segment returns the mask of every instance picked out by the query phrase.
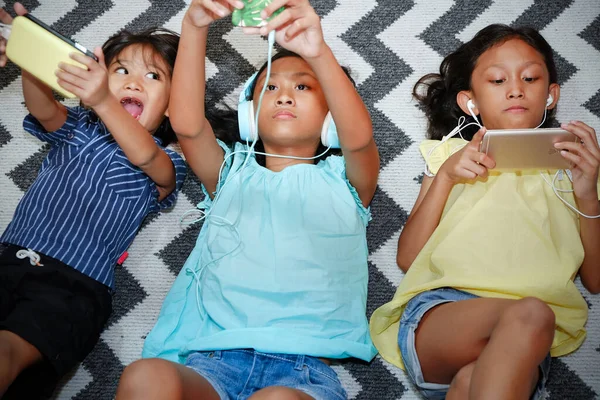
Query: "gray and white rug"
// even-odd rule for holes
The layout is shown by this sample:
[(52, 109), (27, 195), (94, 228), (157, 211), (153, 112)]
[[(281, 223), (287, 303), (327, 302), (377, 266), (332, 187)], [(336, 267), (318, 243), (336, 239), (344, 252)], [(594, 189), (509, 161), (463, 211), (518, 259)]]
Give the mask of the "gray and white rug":
[[(361, 94), (371, 113), (382, 160), (379, 187), (372, 205), (374, 218), (369, 227), (370, 275), (368, 313), (391, 298), (402, 274), (395, 264), (396, 240), (418, 193), (423, 164), (417, 145), (424, 137), (425, 123), (423, 115), (411, 99), (411, 88), (421, 75), (437, 70), (443, 56), (490, 23), (530, 25), (540, 30), (556, 51), (562, 95), (558, 114), (559, 120), (581, 119), (600, 131), (600, 0), (312, 0), (322, 18), (325, 36), (340, 62), (351, 67)], [(178, 218), (201, 199), (197, 181), (190, 175), (175, 208), (147, 221), (132, 246), (126, 264), (116, 272), (117, 290), (114, 313), (96, 348), (65, 382), (56, 395), (60, 399), (111, 399), (124, 366), (139, 358), (144, 338), (154, 323), (165, 295), (192, 248), (200, 226), (181, 227)], [(94, 47), (122, 28), (139, 29), (152, 25), (161, 25), (177, 31), (189, 0), (24, 0), (25, 5), (39, 18), (88, 47)], [(6, 227), (19, 200), (34, 178), (48, 148), (22, 130), (22, 120), (26, 113), (22, 97), (19, 70), (13, 66), (0, 71), (0, 231)], [(212, 106), (224, 100), (233, 107), (242, 83), (266, 58), (266, 43), (254, 37), (246, 37), (226, 19), (211, 28), (208, 53), (211, 93), (209, 101)], [(577, 353), (554, 361), (548, 389), (550, 399), (594, 399), (600, 394), (600, 296), (590, 295), (580, 286), (590, 306), (587, 339)], [(411, 399), (418, 398), (400, 370), (377, 358), (371, 364), (347, 363), (335, 367), (352, 399)], [(12, 5), (12, 1), (0, 1), (0, 6)]]

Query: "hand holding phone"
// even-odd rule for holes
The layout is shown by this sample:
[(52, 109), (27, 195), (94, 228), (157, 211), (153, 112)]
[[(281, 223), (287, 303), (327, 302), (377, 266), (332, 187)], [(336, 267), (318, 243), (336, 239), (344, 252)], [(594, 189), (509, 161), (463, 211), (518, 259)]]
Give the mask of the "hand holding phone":
[(97, 61), (96, 56), (78, 43), (62, 35), (31, 15), (25, 14), (14, 18), (9, 39), (6, 46), (6, 56), (17, 65), (65, 97), (72, 98), (77, 96), (62, 88), (58, 83), (55, 73), (60, 62), (87, 68), (87, 67), (71, 58), (70, 54), (74, 52), (81, 53)]
[(496, 170), (509, 171), (532, 169), (542, 170), (563, 169), (571, 168), (569, 162), (560, 155), (560, 151), (555, 148), (554, 144), (561, 142), (578, 142), (579, 138), (572, 133), (560, 128), (549, 128), (545, 129), (519, 129), (489, 130), (484, 137), (479, 150), (491, 157), (496, 163)]

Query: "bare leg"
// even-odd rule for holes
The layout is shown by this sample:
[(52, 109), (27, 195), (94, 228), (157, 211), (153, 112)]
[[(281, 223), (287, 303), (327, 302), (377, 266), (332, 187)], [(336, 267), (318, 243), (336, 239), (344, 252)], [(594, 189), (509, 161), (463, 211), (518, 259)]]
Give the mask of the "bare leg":
[[(469, 381), (469, 398), (502, 399), (528, 399), (538, 379), (538, 367), (550, 349), (555, 329), (554, 315), (550, 308), (538, 299), (528, 298), (515, 301), (501, 299), (482, 298), (442, 304), (426, 313), (416, 332), (416, 348), (425, 380), (436, 383), (450, 383), (456, 378), (452, 395), (458, 394), (461, 387), (464, 392), (464, 382)], [(459, 371), (470, 364), (472, 365), (459, 375)]]
[(142, 359), (127, 366), (121, 377), (116, 396), (116, 400), (133, 399), (149, 400), (154, 399), (193, 400), (219, 400), (219, 395), (208, 381), (194, 370), (183, 365), (160, 359)]
[(0, 398), (21, 372), (30, 366), (42, 360), (42, 356), (37, 348), (19, 336), (9, 331), (0, 331)]
[(249, 400), (314, 400), (311, 396), (299, 390), (286, 387), (276, 386), (271, 386), (258, 391), (251, 396), (250, 396)]

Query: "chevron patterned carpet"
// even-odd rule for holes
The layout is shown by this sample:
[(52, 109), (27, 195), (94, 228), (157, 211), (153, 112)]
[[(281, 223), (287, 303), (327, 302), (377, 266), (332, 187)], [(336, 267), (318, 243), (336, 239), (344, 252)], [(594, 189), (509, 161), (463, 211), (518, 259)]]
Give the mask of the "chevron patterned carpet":
[[(410, 95), (413, 84), (425, 73), (437, 70), (443, 56), (488, 24), (496, 22), (518, 25), (530, 25), (540, 30), (555, 49), (562, 94), (558, 114), (559, 120), (581, 119), (600, 131), (600, 0), (312, 0), (322, 18), (326, 39), (341, 62), (351, 67), (361, 94), (371, 113), (382, 160), (379, 187), (372, 205), (374, 218), (369, 227), (370, 275), (368, 311), (370, 315), (377, 306), (389, 300), (402, 276), (394, 261), (397, 239), (418, 192), (420, 177), (424, 167), (416, 146), (424, 137), (425, 120)], [(130, 250), (130, 256), (123, 267), (117, 270), (117, 290), (114, 313), (96, 348), (62, 385), (56, 394), (58, 399), (111, 399), (124, 366), (139, 358), (144, 338), (153, 325), (168, 289), (192, 248), (200, 226), (181, 227), (178, 222), (181, 215), (200, 200), (198, 182), (190, 175), (175, 209), (147, 220)], [(177, 31), (189, 0), (23, 0), (25, 4), (37, 17), (89, 47), (101, 44), (112, 34), (123, 28), (136, 30), (152, 25), (161, 25)], [(26, 112), (21, 94), (19, 69), (12, 66), (0, 72), (0, 231), (6, 227), (18, 202), (33, 180), (48, 148), (24, 132), (21, 124)], [(266, 59), (266, 43), (254, 37), (245, 37), (227, 21), (220, 21), (211, 28), (208, 52), (209, 102), (213, 106), (223, 100), (232, 106), (244, 80)], [(594, 399), (600, 394), (600, 296), (590, 295), (579, 285), (589, 305), (588, 338), (578, 352), (554, 361), (548, 387), (548, 399)], [(370, 365), (348, 362), (335, 367), (352, 399), (418, 399), (401, 371), (376, 358)], [(13, 3), (0, 0), (0, 6)]]

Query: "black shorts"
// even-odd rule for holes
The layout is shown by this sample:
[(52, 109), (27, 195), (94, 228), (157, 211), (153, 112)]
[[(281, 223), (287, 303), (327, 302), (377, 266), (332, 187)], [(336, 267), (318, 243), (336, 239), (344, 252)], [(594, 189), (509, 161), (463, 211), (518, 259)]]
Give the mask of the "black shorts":
[[(20, 259), (15, 256), (22, 247), (10, 245), (0, 245), (0, 330), (7, 330), (16, 334), (37, 348), (44, 357), (44, 364), (50, 367), (56, 378), (60, 378), (85, 358), (95, 345), (112, 310), (112, 296), (108, 287), (55, 259), (40, 254), (42, 266), (31, 266), (29, 258)], [(40, 369), (38, 364), (35, 369)]]

